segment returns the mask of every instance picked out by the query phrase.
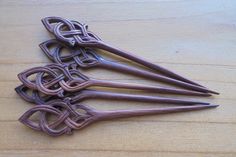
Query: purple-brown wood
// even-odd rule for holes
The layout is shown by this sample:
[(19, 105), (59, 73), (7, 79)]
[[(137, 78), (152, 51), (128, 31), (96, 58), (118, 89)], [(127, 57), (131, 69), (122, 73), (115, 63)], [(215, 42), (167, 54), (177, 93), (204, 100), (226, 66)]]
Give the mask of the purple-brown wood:
[[(159, 81), (177, 86), (187, 89), (194, 90), (200, 92), (212, 92), (207, 89), (203, 87), (199, 87), (199, 86), (177, 80), (167, 77), (151, 72), (150, 72), (129, 66), (115, 62), (110, 61), (103, 58), (94, 51), (96, 50), (81, 47), (77, 46), (73, 48), (65, 45), (57, 40), (53, 39), (55, 40), (49, 40), (44, 42), (40, 44), (40, 47), (43, 51), (48, 57), (51, 60), (56, 63), (63, 65), (67, 65), (72, 68), (75, 69), (80, 68), (84, 69), (88, 69), (98, 67), (122, 72), (123, 73), (132, 74), (136, 76), (140, 76), (145, 78), (150, 79), (157, 81)], [(62, 56), (62, 51), (66, 51), (69, 54)]]
[[(178, 107), (158, 108), (143, 109), (133, 110), (129, 110), (107, 111), (98, 111), (94, 109), (87, 106), (81, 105), (82, 104), (71, 105), (69, 101), (65, 102), (61, 101), (54, 101), (45, 105), (38, 105), (33, 107), (23, 114), (19, 119), (20, 122), (31, 128), (35, 130), (42, 131), (46, 133), (51, 136), (59, 136), (63, 134), (71, 134), (73, 130), (78, 130), (83, 128), (97, 121), (113, 119), (118, 118), (125, 118), (137, 116), (151, 115), (171, 113), (191, 111), (216, 107), (219, 105), (207, 105), (185, 106)], [(38, 123), (29, 119), (35, 112), (40, 112), (40, 116), (38, 118)], [(51, 114), (56, 115), (57, 119), (49, 124), (47, 117)]]
[[(27, 70), (17, 75), (23, 84), (15, 88), (16, 92), (20, 95), (21, 98), (28, 102), (36, 104), (19, 118), (19, 121), (32, 129), (44, 132), (52, 136), (58, 136), (64, 134), (71, 134), (73, 130), (78, 130), (98, 121), (119, 118), (170, 113), (191, 111), (211, 108), (219, 106), (203, 102), (183, 99), (167, 98), (168, 97), (127, 94), (86, 89), (93, 86), (130, 89), (143, 90), (166, 94), (194, 95), (197, 96), (210, 96), (210, 93), (219, 94), (200, 85), (159, 66), (146, 61), (129, 53), (111, 46), (105, 43), (94, 34), (88, 31), (87, 25), (81, 24), (75, 21), (71, 21), (56, 17), (43, 18), (43, 22), (47, 29), (55, 35), (60, 40), (74, 47), (74, 48), (69, 47), (55, 40), (50, 40), (39, 45), (47, 56), (57, 64), (50, 64), (45, 66), (35, 67)], [(78, 67), (85, 69), (95, 67), (99, 67), (124, 72), (131, 74), (136, 75), (174, 85), (196, 91), (192, 91), (180, 89), (141, 85), (135, 84), (121, 83), (92, 79), (84, 75), (79, 71)], [(135, 101), (144, 102), (182, 105), (178, 107), (158, 108), (131, 110), (103, 111), (99, 111), (79, 103), (86, 99), (99, 99)], [(151, 70), (158, 71), (166, 75), (166, 77), (158, 74), (106, 60), (100, 56), (92, 49), (86, 47), (94, 47), (109, 51), (112, 53), (133, 61), (147, 67)], [(31, 116), (39, 111), (38, 121), (31, 120)], [(66, 48), (71, 54), (64, 56), (61, 55), (61, 51)], [(56, 119), (49, 120), (52, 115), (56, 116)], [(36, 75), (33, 79), (31, 78), (34, 74)], [(54, 45), (54, 49), (49, 48)]]
[[(148, 86), (136, 84), (120, 83), (115, 82), (92, 79), (91, 79), (81, 73), (77, 70), (68, 70), (68, 66), (64, 65), (54, 64), (49, 64), (43, 67), (36, 67), (26, 70), (17, 75), (18, 77), (23, 84), (29, 88), (33, 89), (38, 90), (43, 93), (49, 95), (56, 95), (60, 97), (64, 97), (64, 92), (74, 92), (78, 91), (94, 86), (106, 87), (115, 88), (122, 88), (127, 89), (144, 90), (149, 91), (166, 94), (192, 95), (199, 96), (208, 96), (211, 94), (192, 91), (177, 89), (152, 86)], [(36, 74), (35, 81), (31, 81), (27, 78), (34, 74)], [(52, 79), (49, 81), (44, 79), (46, 75)]]
[[(153, 96), (139, 95), (129, 94), (110, 92), (94, 90), (86, 90), (86, 89), (79, 92), (75, 92), (71, 93), (71, 92), (65, 95), (65, 98), (62, 98), (54, 96), (42, 95), (39, 91), (35, 90), (32, 90), (27, 87), (23, 85), (21, 85), (16, 88), (15, 89), (21, 98), (28, 102), (38, 104), (45, 104), (52, 101), (60, 99), (61, 100), (66, 99), (70, 99), (71, 104), (82, 102), (83, 100), (94, 99), (116, 100), (123, 101), (134, 101), (141, 102), (160, 103), (171, 104), (192, 105), (198, 104), (205, 105), (209, 105), (209, 103), (198, 101), (193, 101), (184, 99), (166, 98), (168, 97)], [(30, 93), (32, 94), (30, 96), (29, 92)]]
[[(56, 38), (63, 42), (72, 46), (78, 45), (84, 47), (93, 47), (102, 49), (135, 62), (153, 70), (160, 72), (165, 75), (185, 82), (200, 86), (202, 87), (201, 85), (183, 77), (160, 66), (156, 64), (151, 63), (143, 59), (123, 50), (113, 47), (110, 45), (104, 42), (97, 36), (93, 33), (89, 31), (88, 32), (88, 27), (86, 24), (82, 24), (76, 21), (73, 21), (69, 20), (59, 17), (47, 17), (42, 19), (42, 22), (48, 31), (54, 34)], [(211, 90), (212, 93), (217, 94), (219, 93), (212, 91)]]

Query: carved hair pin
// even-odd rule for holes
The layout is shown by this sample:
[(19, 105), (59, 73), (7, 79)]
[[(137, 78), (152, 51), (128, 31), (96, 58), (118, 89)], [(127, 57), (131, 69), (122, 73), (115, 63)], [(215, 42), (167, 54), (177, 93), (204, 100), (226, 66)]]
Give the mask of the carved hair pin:
[(40, 105), (43, 104), (56, 100), (62, 100), (69, 99), (72, 104), (77, 103), (79, 103), (85, 100), (92, 99), (102, 99), (109, 100), (130, 101), (145, 102), (154, 103), (158, 103), (186, 105), (193, 105), (198, 104), (205, 105), (209, 105), (209, 103), (198, 101), (193, 101), (184, 99), (180, 99), (170, 98), (158, 96), (150, 96), (134, 94), (129, 94), (110, 92), (98, 90), (90, 90), (86, 89), (79, 92), (70, 92), (66, 94), (65, 93), (65, 98), (63, 98), (55, 96), (51, 96), (43, 94), (39, 91), (35, 90), (33, 90), (23, 85), (21, 85), (15, 88), (15, 89), (21, 98), (28, 102)]
[[(199, 101), (172, 98), (161, 96), (152, 96), (136, 94), (129, 94), (114, 92), (110, 92), (102, 90), (91, 90), (90, 88), (96, 86), (100, 87), (117, 88), (147, 91), (164, 94), (171, 94), (199, 96), (210, 96), (218, 93), (196, 83), (170, 71), (156, 64), (151, 63), (127, 52), (111, 46), (103, 41), (93, 33), (88, 30), (88, 26), (75, 21), (68, 20), (58, 17), (45, 17), (42, 21), (48, 31), (55, 35), (58, 40), (49, 40), (40, 44), (41, 50), (55, 63), (44, 66), (34, 67), (19, 73), (18, 77), (23, 84), (15, 88), (15, 90), (21, 98), (28, 102), (35, 104), (32, 108), (26, 111), (18, 120), (32, 129), (44, 132), (51, 136), (59, 136), (65, 134), (71, 134), (74, 130), (78, 130), (98, 121), (105, 120), (137, 116), (151, 115), (191, 111), (212, 108), (219, 106), (208, 103)], [(141, 84), (123, 83), (94, 79), (82, 74), (80, 70), (83, 69), (97, 68), (97, 67), (134, 75), (183, 88), (185, 89), (180, 89), (168, 87), (141, 85)], [(177, 107), (140, 109), (127, 110), (105, 111), (100, 111), (81, 104), (82, 101), (89, 99), (100, 99), (126, 101), (132, 101), (169, 104), (178, 105)], [(97, 48), (105, 50), (111, 53), (137, 63), (150, 70), (144, 70), (116, 62), (110, 61), (102, 57), (92, 48)], [(35, 113), (40, 112), (35, 121), (30, 119)], [(62, 55), (65, 49), (69, 54)], [(51, 116), (55, 116), (53, 120)]]
[[(77, 22), (78, 21), (69, 20), (59, 17), (47, 17), (42, 19), (42, 22), (47, 30), (53, 34), (54, 34), (57, 39), (71, 46), (80, 45), (78, 46), (87, 47), (92, 47), (102, 49), (107, 51), (111, 53), (125, 58), (140, 64), (150, 69), (161, 73), (165, 75), (181, 81), (196, 85), (203, 87), (203, 86), (190, 80), (183, 77), (162, 67), (156, 64), (151, 63), (143, 59), (123, 50), (113, 47), (110, 45), (104, 42), (96, 35), (90, 31), (88, 31), (88, 25)], [(218, 94), (217, 92), (208, 90), (210, 91), (209, 92), (214, 94)]]
[[(31, 128), (35, 130), (42, 131), (52, 136), (58, 136), (64, 134), (71, 134), (73, 130), (78, 130), (98, 121), (105, 120), (120, 118), (125, 118), (137, 116), (151, 115), (171, 113), (191, 111), (204, 109), (217, 107), (219, 105), (206, 105), (184, 106), (178, 107), (156, 108), (145, 109), (127, 110), (105, 111), (99, 111), (94, 109), (90, 107), (79, 104), (71, 105), (69, 101), (65, 102), (61, 101), (53, 101), (47, 104), (34, 106), (22, 115), (19, 119), (20, 122)], [(38, 123), (29, 119), (35, 112), (40, 112)], [(50, 123), (47, 117), (51, 114), (57, 116), (57, 119)]]
[[(60, 97), (64, 97), (64, 92), (74, 92), (82, 90), (88, 88), (92, 86), (106, 87), (117, 88), (131, 89), (140, 90), (150, 91), (159, 93), (168, 94), (190, 95), (201, 96), (209, 96), (209, 93), (204, 93), (192, 91), (177, 89), (152, 86), (148, 86), (136, 84), (120, 83), (116, 82), (99, 80), (90, 78), (81, 73), (77, 70), (69, 69), (67, 65), (51, 64), (47, 65), (42, 67), (35, 67), (24, 71), (19, 74), (18, 73), (18, 77), (23, 84), (29, 88), (35, 89), (45, 94), (50, 95), (56, 95)], [(33, 75), (36, 74), (35, 80), (28, 80), (29, 76)], [(46, 77), (52, 78), (50, 80), (44, 78)]]
[[(133, 67), (129, 66), (119, 63), (107, 60), (101, 56), (97, 54), (95, 50), (88, 48), (78, 47), (78, 46), (73, 48), (65, 45), (57, 40), (53, 39), (55, 40), (49, 40), (44, 42), (40, 44), (40, 47), (43, 51), (48, 57), (51, 60), (56, 63), (63, 65), (67, 65), (72, 68), (74, 69), (81, 68), (83, 69), (98, 68), (110, 69), (111, 70), (143, 77), (149, 79), (166, 83), (181, 87), (190, 90), (194, 90), (200, 92), (206, 92), (204, 93), (211, 92), (208, 89), (195, 85), (177, 80), (164, 76), (151, 72), (143, 70)], [(62, 56), (62, 51), (65, 51), (70, 54)]]

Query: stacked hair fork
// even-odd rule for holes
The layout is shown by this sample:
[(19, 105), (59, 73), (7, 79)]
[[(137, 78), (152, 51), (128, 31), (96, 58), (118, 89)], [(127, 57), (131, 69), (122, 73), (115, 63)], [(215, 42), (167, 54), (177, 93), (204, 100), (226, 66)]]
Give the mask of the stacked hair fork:
[[(35, 105), (24, 113), (18, 120), (32, 129), (44, 132), (52, 136), (58, 136), (64, 134), (70, 134), (75, 130), (81, 129), (92, 123), (103, 120), (140, 116), (181, 112), (191, 111), (217, 107), (216, 105), (205, 102), (180, 98), (174, 98), (163, 96), (166, 94), (174, 96), (179, 95), (186, 97), (190, 96), (203, 97), (207, 97), (218, 93), (173, 72), (163, 67), (145, 60), (131, 53), (118, 48), (114, 47), (100, 39), (97, 35), (88, 30), (88, 25), (58, 17), (47, 17), (42, 19), (42, 22), (45, 27), (55, 38), (47, 41), (42, 42), (39, 46), (45, 54), (53, 63), (42, 66), (30, 68), (17, 75), (22, 84), (15, 89), (22, 99)], [(80, 104), (86, 99), (101, 99), (123, 101), (136, 101), (140, 102), (172, 104), (175, 107), (171, 107), (159, 108), (161, 107), (127, 110), (116, 110), (102, 111), (89, 107), (91, 106)], [(83, 73), (90, 69), (97, 69), (95, 70), (106, 69), (119, 73), (123, 73), (162, 83), (170, 86), (136, 84), (127, 82), (123, 83), (91, 78)], [(108, 53), (123, 58), (139, 65), (139, 67), (124, 64), (106, 59), (98, 53), (97, 49), (101, 49)], [(111, 92), (106, 88), (121, 89), (127, 89), (131, 91), (139, 91), (146, 92), (146, 95), (136, 94), (129, 94), (120, 92)], [(37, 112), (37, 121), (31, 120), (31, 116)], [(156, 96), (147, 95), (151, 93), (156, 93)], [(52, 115), (57, 118), (50, 119)], [(99, 87), (96, 91), (93, 87)], [(66, 55), (62, 52), (67, 51)]]

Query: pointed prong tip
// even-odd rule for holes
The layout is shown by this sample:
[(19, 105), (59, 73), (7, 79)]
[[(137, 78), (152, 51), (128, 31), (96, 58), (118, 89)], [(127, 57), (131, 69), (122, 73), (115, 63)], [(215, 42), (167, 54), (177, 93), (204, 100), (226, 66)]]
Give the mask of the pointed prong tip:
[(209, 104), (210, 107), (218, 107), (220, 105), (214, 104)]
[(220, 93), (215, 91), (210, 90), (207, 92), (217, 95), (221, 94)]
[[(208, 103), (210, 104), (195, 104), (195, 107), (196, 105), (198, 109), (198, 107), (209, 108), (215, 108), (219, 106), (220, 105), (212, 104)], [(194, 106), (193, 105), (193, 107), (194, 107)]]
[(216, 92), (212, 93), (216, 95), (220, 95), (220, 93)]

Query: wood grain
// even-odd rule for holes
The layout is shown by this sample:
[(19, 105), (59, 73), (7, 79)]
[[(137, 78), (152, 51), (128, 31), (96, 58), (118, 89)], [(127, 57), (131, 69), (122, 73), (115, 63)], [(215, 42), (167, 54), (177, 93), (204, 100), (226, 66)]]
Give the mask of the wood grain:
[[(143, 156), (150, 157), (154, 156), (181, 157), (187, 156), (192, 157), (202, 156), (207, 157), (231, 157), (236, 156), (236, 109), (235, 104), (236, 94), (236, 24), (236, 1), (232, 0), (123, 0), (103, 0), (99, 1), (93, 0), (74, 0), (64, 1), (60, 0), (44, 1), (34, 1), (0, 0), (0, 32), (1, 36), (0, 45), (0, 107), (0, 157), (58, 156), (81, 156), (85, 157), (96, 156), (112, 157), (121, 156)], [(80, 131), (76, 131), (73, 136), (64, 136), (57, 138), (53, 138), (25, 127), (17, 121), (20, 115), (33, 105), (22, 101), (13, 89), (20, 84), (17, 78), (18, 73), (30, 67), (44, 65), (50, 62), (41, 51), (38, 44), (52, 37), (44, 28), (39, 20), (44, 17), (53, 15), (60, 16), (85, 22), (89, 25), (89, 29), (95, 32), (105, 41), (109, 42), (113, 45), (132, 52), (152, 62), (157, 63), (221, 93), (221, 95), (208, 98), (192, 97), (187, 99), (202, 100), (221, 105), (220, 108), (186, 113), (131, 118), (100, 122)], [(131, 76), (100, 69), (85, 72), (91, 77), (122, 82), (143, 83), (153, 85), (165, 85), (153, 81), (149, 81), (142, 78)], [(162, 107), (166, 105), (131, 102), (123, 102), (100, 100), (90, 100), (82, 103), (96, 107), (102, 110), (111, 109), (137, 108), (158, 106)], [(99, 50), (99, 52), (109, 59), (127, 64), (131, 64), (127, 60), (121, 59)], [(129, 93), (133, 91), (123, 91)]]

